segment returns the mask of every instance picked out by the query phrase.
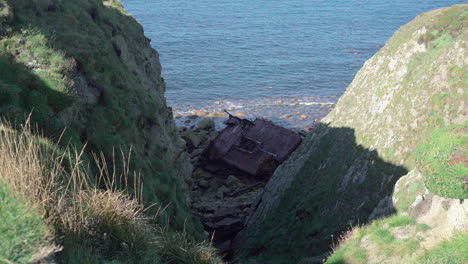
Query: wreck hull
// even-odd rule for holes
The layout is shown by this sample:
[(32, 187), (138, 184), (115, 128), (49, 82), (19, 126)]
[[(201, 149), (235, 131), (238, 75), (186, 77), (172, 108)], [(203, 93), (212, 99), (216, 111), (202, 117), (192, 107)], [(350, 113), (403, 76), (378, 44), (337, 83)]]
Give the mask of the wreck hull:
[(255, 176), (271, 176), (277, 166), (288, 158), (294, 150), (298, 147), (302, 140), (301, 136), (295, 132), (285, 128), (278, 126), (267, 120), (261, 119), (257, 119), (252, 121), (231, 116), (226, 122), (227, 126), (212, 143), (208, 151), (208, 155), (209, 159), (223, 162)]

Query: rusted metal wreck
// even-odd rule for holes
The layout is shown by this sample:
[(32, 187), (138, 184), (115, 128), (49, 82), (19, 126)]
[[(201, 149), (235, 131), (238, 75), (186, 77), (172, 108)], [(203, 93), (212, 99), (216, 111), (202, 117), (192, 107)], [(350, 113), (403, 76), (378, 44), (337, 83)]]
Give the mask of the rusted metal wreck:
[(228, 113), (230, 118), (224, 123), (228, 126), (223, 130), (218, 135), (208, 148), (205, 154), (209, 160), (214, 160), (223, 162), (235, 167), (252, 175), (262, 177), (269, 177), (273, 173), (277, 166), (287, 159), (302, 141), (301, 136), (297, 133), (288, 129), (278, 126), (267, 120), (263, 119), (256, 119), (253, 121), (236, 117)]

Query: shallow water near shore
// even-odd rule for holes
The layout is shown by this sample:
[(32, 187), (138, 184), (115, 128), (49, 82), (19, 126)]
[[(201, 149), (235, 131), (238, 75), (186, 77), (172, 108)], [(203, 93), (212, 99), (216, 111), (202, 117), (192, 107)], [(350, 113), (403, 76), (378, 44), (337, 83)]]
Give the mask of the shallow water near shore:
[[(258, 118), (265, 118), (273, 121), (275, 124), (290, 128), (299, 129), (306, 129), (311, 128), (313, 124), (328, 114), (334, 106), (338, 98), (338, 94), (326, 97), (305, 97), (293, 98), (287, 97), (267, 98), (267, 97), (248, 100), (225, 100), (209, 102), (201, 108), (194, 108), (197, 106), (185, 106), (185, 108), (174, 108), (173, 112), (176, 117), (176, 125), (189, 127), (195, 124), (200, 120), (212, 114), (225, 114), (225, 117), (212, 117), (215, 121), (216, 127), (218, 130), (224, 127), (223, 122), (227, 119), (227, 115), (224, 110), (231, 114), (251, 119)], [(198, 112), (199, 116), (193, 114)]]
[[(398, 28), (423, 12), (464, 2), (459, 0), (371, 1), (345, 0), (331, 1), (277, 1), (257, 0), (219, 1), (199, 0), (195, 1), (179, 0), (123, 0), (126, 9), (143, 25), (146, 35), (152, 39), (152, 46), (160, 52), (160, 58), (167, 87), (166, 96), (168, 105), (178, 109), (177, 113), (184, 115), (197, 110), (215, 112), (223, 109), (244, 114), (271, 119), (276, 123), (290, 127), (305, 127), (324, 116), (324, 110), (315, 106), (324, 103), (335, 103), (344, 91), (364, 62), (377, 52)], [(280, 104), (274, 103), (281, 100), (287, 102), (294, 98), (303, 103)], [(191, 125), (182, 118), (175, 121), (180, 125)], [(304, 113), (308, 118), (298, 118), (296, 112)], [(290, 118), (278, 118), (290, 114)], [(214, 104), (222, 100), (224, 104)]]

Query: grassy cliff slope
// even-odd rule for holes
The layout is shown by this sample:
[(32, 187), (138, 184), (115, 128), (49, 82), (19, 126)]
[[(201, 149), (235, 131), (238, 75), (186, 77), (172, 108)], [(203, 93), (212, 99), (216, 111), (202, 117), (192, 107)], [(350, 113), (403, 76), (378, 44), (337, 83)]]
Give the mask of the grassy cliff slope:
[[(208, 242), (195, 242), (188, 233), (173, 231), (167, 224), (155, 224), (153, 220), (163, 216), (159, 214), (148, 214), (147, 207), (141, 204), (142, 187), (138, 182), (128, 183), (128, 174), (120, 174), (109, 167), (102, 156), (96, 159), (101, 171), (94, 176), (86, 167), (86, 162), (82, 158), (82, 154), (71, 149), (62, 149), (46, 138), (36, 136), (27, 124), (19, 131), (12, 129), (10, 124), (0, 123), (0, 261), (7, 263), (156, 263), (214, 264), (221, 262)], [(133, 187), (134, 193), (121, 187), (119, 182), (125, 182)], [(161, 205), (153, 205), (161, 210)], [(93, 178), (99, 179), (96, 183)]]
[[(159, 55), (150, 45), (150, 40), (145, 37), (141, 25), (125, 12), (119, 0), (0, 0), (0, 128), (2, 161), (0, 178), (1, 228), (10, 232), (0, 232), (0, 261), (24, 263), (47, 257), (66, 263), (213, 263), (217, 261), (212, 249), (198, 242), (201, 238), (201, 225), (188, 211), (186, 190), (191, 171), (189, 159), (183, 149), (186, 143), (177, 135), (171, 112), (164, 98), (165, 84), (161, 74)], [(16, 142), (22, 138), (34, 151), (28, 152)], [(25, 130), (26, 123), (32, 127)]]
[[(419, 15), (411, 22), (400, 28), (379, 52), (365, 63), (334, 109), (311, 134), (287, 162), (280, 166), (266, 187), (257, 210), (249, 220), (248, 226), (237, 238), (234, 244), (238, 258), (266, 261), (270, 263), (319, 263), (335, 245), (343, 231), (370, 223), (349, 241), (359, 246), (337, 252), (332, 263), (394, 263), (415, 258), (426, 248), (434, 247), (440, 234), (445, 232), (449, 240), (455, 229), (463, 232), (455, 238), (458, 242), (466, 240), (466, 228), (468, 191), (466, 187), (467, 163), (467, 104), (468, 100), (467, 43), (468, 5), (459, 5)], [(371, 221), (394, 214), (386, 220)], [(414, 237), (404, 237), (404, 230)], [(406, 246), (414, 251), (405, 251)]]
[(164, 95), (165, 85), (162, 79), (158, 53), (150, 47), (150, 40), (145, 37), (141, 25), (124, 11), (122, 5), (117, 1), (83, 0), (60, 1), (52, 0), (0, 0), (0, 116), (21, 124), (30, 112), (33, 126), (38, 126), (45, 136), (62, 146), (72, 145), (80, 150), (84, 145), (86, 154), (103, 152), (109, 164), (115, 164), (117, 172), (123, 170), (121, 159), (114, 159), (115, 153), (122, 151), (128, 156), (131, 148), (130, 170), (141, 174), (145, 191), (144, 200), (146, 204), (158, 203), (170, 206), (165, 210), (172, 226), (197, 232), (201, 229), (188, 213), (184, 194), (185, 180), (190, 176), (190, 166), (188, 158), (182, 151), (183, 145), (176, 134), (170, 111), (166, 105)]

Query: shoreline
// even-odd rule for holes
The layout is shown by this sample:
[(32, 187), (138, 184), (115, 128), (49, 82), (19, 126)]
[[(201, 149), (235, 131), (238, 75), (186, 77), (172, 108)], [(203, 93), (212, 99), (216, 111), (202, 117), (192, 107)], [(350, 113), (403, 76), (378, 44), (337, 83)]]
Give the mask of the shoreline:
[(188, 105), (178, 104), (171, 107), (173, 118), (178, 127), (191, 127), (206, 118), (213, 119), (217, 130), (224, 128), (223, 122), (227, 119), (228, 115), (225, 110), (237, 117), (250, 119), (261, 118), (270, 120), (276, 124), (290, 129), (301, 130), (305, 131), (323, 118), (334, 108), (339, 97), (337, 96), (330, 96), (328, 97), (306, 97), (298, 98), (294, 97), (290, 98), (286, 97), (276, 98), (264, 98), (249, 100), (224, 100), (214, 101), (204, 105)]

